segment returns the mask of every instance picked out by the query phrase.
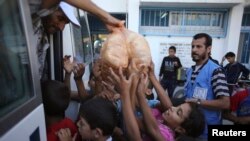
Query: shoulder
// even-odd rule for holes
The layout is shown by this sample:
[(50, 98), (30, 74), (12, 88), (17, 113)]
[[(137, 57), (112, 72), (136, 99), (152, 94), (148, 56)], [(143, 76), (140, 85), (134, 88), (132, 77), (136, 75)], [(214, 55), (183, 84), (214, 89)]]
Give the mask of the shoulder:
[(175, 135), (174, 131), (165, 125), (163, 124), (159, 124), (159, 128), (161, 133), (165, 140), (172, 141), (176, 140), (174, 139)]

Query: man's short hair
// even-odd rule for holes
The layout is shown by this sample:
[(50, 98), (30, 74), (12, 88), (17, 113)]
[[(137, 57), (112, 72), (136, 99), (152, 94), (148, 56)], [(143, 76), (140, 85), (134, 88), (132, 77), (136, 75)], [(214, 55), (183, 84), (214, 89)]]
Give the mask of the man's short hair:
[(212, 45), (212, 40), (211, 36), (205, 33), (199, 33), (195, 35), (194, 34), (193, 39), (196, 40), (201, 38), (205, 38), (206, 39), (205, 46), (208, 47)]
[(170, 45), (169, 50), (171, 49), (175, 51), (173, 52), (176, 52), (176, 47), (175, 46), (171, 46)]
[(231, 57), (235, 57), (235, 54), (232, 52), (228, 52), (227, 54), (226, 52), (225, 58)]

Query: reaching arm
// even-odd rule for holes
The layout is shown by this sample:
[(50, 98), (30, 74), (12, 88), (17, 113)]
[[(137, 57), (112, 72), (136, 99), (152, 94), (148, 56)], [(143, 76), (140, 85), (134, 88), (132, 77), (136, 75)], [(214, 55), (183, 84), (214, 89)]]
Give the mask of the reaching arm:
[[(76, 7), (85, 11), (89, 12), (98, 17), (105, 23), (108, 30), (111, 31), (115, 27), (124, 27), (124, 21), (122, 21), (112, 16), (107, 12), (95, 4), (90, 0), (66, 0), (64, 1)], [(46, 8), (47, 9), (52, 7), (58, 4), (58, 3), (63, 0), (43, 0), (42, 4), (42, 8)]]
[(138, 125), (132, 108), (129, 91), (131, 87), (131, 82), (133, 77), (133, 73), (132, 76), (131, 74), (128, 80), (125, 77), (122, 72), (122, 68), (120, 66), (119, 71), (119, 75), (115, 74), (113, 70), (110, 68), (111, 75), (114, 80), (115, 80), (116, 84), (115, 86), (120, 94), (121, 94), (122, 106), (122, 110), (123, 116), (127, 131), (129, 139), (129, 140), (134, 141), (141, 141), (140, 133)]
[(65, 55), (63, 59), (63, 65), (65, 72), (64, 84), (68, 86), (70, 90), (70, 77), (73, 70), (74, 65), (75, 64), (71, 62), (70, 59), (71, 56), (69, 55)]
[(147, 133), (151, 136), (153, 140), (161, 141), (165, 141), (164, 137), (162, 136), (159, 128), (155, 118), (153, 116), (150, 107), (148, 106), (146, 101), (145, 96), (146, 85), (147, 75), (146, 76), (142, 74), (141, 75), (139, 81), (138, 87), (137, 90), (137, 95), (138, 101), (140, 105), (143, 115), (143, 119), (146, 129)]
[(152, 83), (156, 91), (158, 96), (161, 103), (161, 110), (164, 111), (168, 109), (170, 107), (172, 107), (172, 103), (168, 95), (166, 95), (165, 91), (160, 84), (156, 77), (154, 73), (154, 65), (152, 61), (151, 60), (151, 64), (149, 68), (149, 79)]
[(88, 95), (88, 93), (87, 93), (83, 82), (82, 77), (83, 76), (85, 72), (85, 68), (84, 64), (78, 63), (80, 64), (77, 64), (74, 68), (73, 73), (74, 71), (74, 78), (77, 88), (78, 92), (78, 96), (80, 99), (81, 100), (85, 99)]

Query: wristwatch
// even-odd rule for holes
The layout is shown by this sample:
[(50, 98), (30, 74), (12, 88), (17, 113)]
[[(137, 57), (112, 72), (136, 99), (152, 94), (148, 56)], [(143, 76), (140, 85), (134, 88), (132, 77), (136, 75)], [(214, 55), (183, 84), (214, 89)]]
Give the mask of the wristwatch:
[(197, 103), (196, 101), (197, 105), (199, 105), (201, 104), (201, 99), (197, 99)]

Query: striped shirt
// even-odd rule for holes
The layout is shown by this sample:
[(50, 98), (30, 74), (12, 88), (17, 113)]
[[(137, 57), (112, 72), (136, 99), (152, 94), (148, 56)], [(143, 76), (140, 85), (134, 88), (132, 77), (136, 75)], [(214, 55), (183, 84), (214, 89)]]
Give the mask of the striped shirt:
[[(212, 74), (211, 84), (213, 92), (215, 97), (222, 96), (229, 96), (229, 90), (227, 85), (227, 81), (224, 73), (223, 68), (219, 67), (220, 68), (215, 69), (213, 73)], [(200, 67), (198, 66), (192, 66), (192, 71), (193, 69), (192, 73), (191, 78), (192, 85), (194, 83), (196, 78), (198, 75), (200, 71), (207, 62), (205, 63)], [(197, 67), (199, 67), (198, 69), (194, 69)]]

